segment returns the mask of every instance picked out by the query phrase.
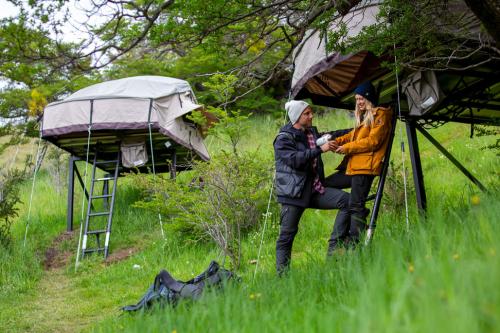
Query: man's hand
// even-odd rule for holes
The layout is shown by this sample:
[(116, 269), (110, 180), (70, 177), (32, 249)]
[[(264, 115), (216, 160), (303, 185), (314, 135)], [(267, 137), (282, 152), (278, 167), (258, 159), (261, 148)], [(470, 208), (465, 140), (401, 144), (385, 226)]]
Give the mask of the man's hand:
[(320, 146), (321, 149), (323, 153), (326, 152), (330, 151), (331, 150), (330, 143), (331, 142), (328, 142)]
[(345, 154), (345, 150), (343, 146), (341, 146), (334, 140), (329, 142), (330, 148), (329, 150), (333, 152), (341, 154)]
[(335, 141), (331, 141), (329, 142), (330, 148), (330, 150), (335, 152), (336, 150), (339, 146), (337, 142)]

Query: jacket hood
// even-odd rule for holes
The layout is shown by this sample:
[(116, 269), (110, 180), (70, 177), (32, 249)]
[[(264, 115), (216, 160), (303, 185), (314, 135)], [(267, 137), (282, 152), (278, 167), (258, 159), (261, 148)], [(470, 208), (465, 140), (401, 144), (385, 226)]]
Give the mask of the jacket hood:
[[(287, 124), (281, 127), (280, 132), (287, 132), (293, 134), (300, 134), (302, 131), (293, 127), (293, 126), (289, 121)], [(313, 132), (317, 130), (315, 126), (312, 126), (311, 129)]]

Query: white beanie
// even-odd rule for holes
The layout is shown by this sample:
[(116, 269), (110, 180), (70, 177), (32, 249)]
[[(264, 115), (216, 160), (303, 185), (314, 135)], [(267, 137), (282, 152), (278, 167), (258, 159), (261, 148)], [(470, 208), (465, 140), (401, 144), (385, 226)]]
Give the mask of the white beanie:
[(297, 100), (289, 100), (285, 105), (285, 109), (292, 124), (293, 125), (298, 121), (300, 117), (303, 112), (309, 105), (309, 104), (303, 101)]

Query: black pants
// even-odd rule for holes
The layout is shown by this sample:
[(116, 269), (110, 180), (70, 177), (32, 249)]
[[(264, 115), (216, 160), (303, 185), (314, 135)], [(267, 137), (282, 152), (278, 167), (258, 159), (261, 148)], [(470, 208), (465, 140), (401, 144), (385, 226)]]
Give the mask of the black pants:
[[(283, 204), (281, 208), (280, 225), (280, 233), (276, 243), (276, 268), (279, 275), (288, 268), (290, 264), (292, 247), (294, 239), (298, 231), (298, 224), (303, 213), (306, 208), (290, 205)], [(311, 198), (310, 206), (308, 208), (325, 209), (339, 209), (335, 221), (335, 225), (349, 225), (349, 194), (339, 189), (326, 187), (324, 194), (315, 193)], [(335, 233), (335, 227), (331, 237), (330, 242)]]
[(350, 242), (358, 243), (359, 239), (360, 233), (366, 229), (366, 218), (369, 212), (365, 206), (366, 200), (375, 176), (371, 175), (347, 175), (344, 173), (337, 173), (331, 175), (324, 180), (324, 185), (330, 187), (342, 189), (351, 187), (351, 191), (349, 197), (349, 203), (350, 223), (345, 224), (335, 225), (331, 240), (329, 244), (329, 253), (331, 253), (339, 243)]

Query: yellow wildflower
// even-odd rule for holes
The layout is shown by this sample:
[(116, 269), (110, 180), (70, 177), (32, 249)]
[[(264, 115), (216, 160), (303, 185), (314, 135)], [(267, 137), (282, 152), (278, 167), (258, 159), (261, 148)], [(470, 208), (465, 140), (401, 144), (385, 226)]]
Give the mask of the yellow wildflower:
[(480, 204), (480, 197), (478, 195), (474, 195), (471, 197), (471, 201), (472, 205), (475, 205), (476, 206)]

